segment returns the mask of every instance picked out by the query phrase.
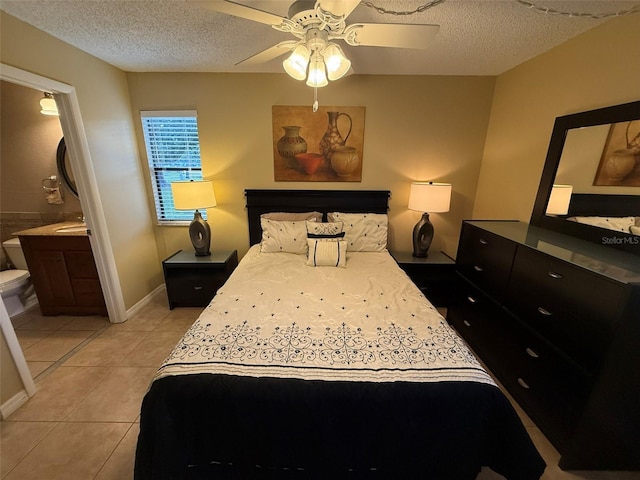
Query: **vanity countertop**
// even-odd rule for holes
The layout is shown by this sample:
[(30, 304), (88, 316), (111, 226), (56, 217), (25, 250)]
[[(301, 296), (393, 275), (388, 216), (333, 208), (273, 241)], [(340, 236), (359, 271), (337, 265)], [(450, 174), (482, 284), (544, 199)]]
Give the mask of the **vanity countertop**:
[(87, 226), (80, 222), (62, 222), (24, 230), (14, 233), (14, 236), (87, 236)]

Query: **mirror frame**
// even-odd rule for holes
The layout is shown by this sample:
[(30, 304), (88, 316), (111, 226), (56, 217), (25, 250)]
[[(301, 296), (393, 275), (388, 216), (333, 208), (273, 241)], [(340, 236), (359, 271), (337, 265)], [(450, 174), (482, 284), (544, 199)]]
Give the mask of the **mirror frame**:
[(69, 166), (67, 163), (67, 150), (65, 140), (63, 136), (58, 145), (56, 154), (56, 158), (57, 168), (61, 178), (63, 184), (75, 197), (79, 199), (79, 196), (75, 181), (72, 180), (68, 170)]
[[(628, 103), (557, 117), (555, 121), (540, 183), (531, 217), (530, 224), (544, 228), (584, 239), (601, 245), (605, 244), (604, 237), (611, 236), (612, 231), (601, 228), (569, 221), (559, 217), (545, 215), (547, 205), (555, 177), (557, 172), (566, 138), (569, 130), (577, 128), (629, 121), (640, 119), (640, 100)], [(621, 239), (620, 243), (616, 242), (606, 242), (608, 246), (640, 255), (640, 241), (638, 236), (621, 232), (615, 232), (615, 236)], [(612, 195), (602, 195), (611, 199)], [(640, 205), (640, 196), (637, 197)], [(638, 214), (640, 216), (640, 207)]]

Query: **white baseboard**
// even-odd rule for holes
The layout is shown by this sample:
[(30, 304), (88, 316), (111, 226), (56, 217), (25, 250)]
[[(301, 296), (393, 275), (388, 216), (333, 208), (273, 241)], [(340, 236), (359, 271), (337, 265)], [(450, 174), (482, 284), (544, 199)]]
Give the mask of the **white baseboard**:
[(163, 283), (143, 298), (132, 307), (127, 310), (127, 318), (131, 318), (152, 301), (154, 297), (162, 293), (164, 293), (165, 289), (165, 284)]
[(22, 390), (16, 394), (0, 406), (0, 419), (4, 420), (8, 418), (12, 413), (25, 403), (29, 398), (25, 390)]

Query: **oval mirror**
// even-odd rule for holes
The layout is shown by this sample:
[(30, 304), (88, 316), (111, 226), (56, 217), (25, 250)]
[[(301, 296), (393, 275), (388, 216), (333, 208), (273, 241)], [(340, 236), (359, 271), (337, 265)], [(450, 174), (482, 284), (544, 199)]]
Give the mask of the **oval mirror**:
[(62, 183), (76, 198), (79, 198), (76, 184), (69, 160), (64, 137), (59, 142), (56, 155), (57, 167)]

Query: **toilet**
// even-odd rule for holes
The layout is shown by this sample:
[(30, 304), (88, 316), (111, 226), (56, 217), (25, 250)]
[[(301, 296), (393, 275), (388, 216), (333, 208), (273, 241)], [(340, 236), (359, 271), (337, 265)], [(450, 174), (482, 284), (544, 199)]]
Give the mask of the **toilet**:
[(18, 238), (13, 238), (2, 243), (8, 257), (10, 264), (16, 268), (0, 271), (0, 294), (10, 317), (15, 316), (31, 308), (37, 304), (37, 298), (30, 279), (30, 275), (27, 268), (27, 264)]

